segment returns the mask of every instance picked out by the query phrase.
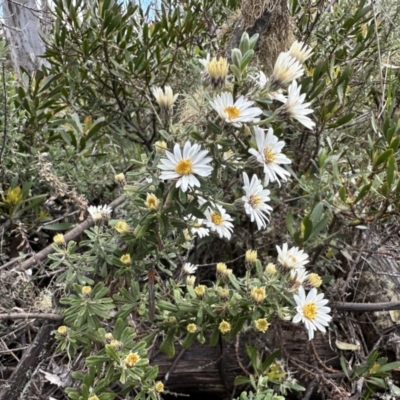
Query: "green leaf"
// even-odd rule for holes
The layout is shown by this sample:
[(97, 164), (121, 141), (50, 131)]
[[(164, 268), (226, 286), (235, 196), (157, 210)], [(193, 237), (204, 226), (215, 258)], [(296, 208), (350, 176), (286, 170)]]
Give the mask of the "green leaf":
[(371, 183), (364, 185), (360, 190), (354, 202), (354, 204), (356, 204), (367, 194), (370, 189), (372, 185), (372, 181)]
[(347, 367), (346, 363), (346, 359), (342, 356), (340, 358), (340, 363), (343, 371), (347, 377), (349, 380), (350, 378)]
[(250, 379), (248, 377), (242, 376), (237, 376), (234, 381), (234, 385), (237, 386), (246, 384), (250, 383)]
[(389, 148), (389, 149), (385, 151), (381, 154), (379, 156), (376, 160), (374, 164), (375, 169), (377, 167), (381, 164), (386, 162), (393, 153), (393, 149), (391, 148)]
[(392, 362), (384, 365), (380, 367), (379, 371), (377, 372), (387, 372), (397, 368), (400, 368), (400, 361), (395, 361), (397, 362)]
[(386, 174), (387, 181), (389, 186), (391, 186), (393, 182), (394, 177), (394, 173), (396, 165), (396, 161), (394, 156), (392, 154), (388, 159), (387, 163)]
[(312, 233), (313, 229), (313, 224), (309, 216), (305, 216), (302, 221), (301, 224), (301, 237), (302, 237), (304, 242), (306, 242), (309, 238)]
[(286, 226), (289, 233), (293, 238), (295, 232), (294, 225), (294, 221), (293, 216), (292, 209), (290, 208), (287, 214), (286, 219)]
[(120, 360), (120, 359), (115, 350), (111, 345), (106, 345), (105, 348), (107, 354), (111, 359), (119, 364)]
[(182, 343), (182, 347), (185, 349), (187, 349), (191, 346), (195, 339), (197, 335), (196, 333), (188, 333)]
[(352, 120), (355, 114), (354, 113), (350, 113), (338, 119), (335, 123), (328, 125), (329, 130), (330, 129), (339, 127), (343, 125), (344, 125)]
[(63, 223), (56, 223), (50, 224), (43, 226), (43, 229), (47, 230), (58, 231), (64, 231), (72, 228), (74, 225), (70, 223), (65, 222)]
[(319, 202), (314, 208), (310, 216), (311, 221), (315, 224), (320, 220), (322, 215), (323, 209), (324, 207), (322, 202)]
[(385, 379), (374, 377), (370, 377), (366, 379), (366, 382), (378, 387), (384, 389), (386, 388), (386, 384), (384, 380)]
[(346, 202), (346, 198), (347, 192), (345, 187), (343, 185), (339, 190), (339, 197), (341, 200), (341, 201), (345, 203)]
[(172, 358), (175, 354), (175, 348), (174, 341), (175, 329), (171, 329), (167, 334), (165, 338), (160, 347), (160, 350), (167, 355), (168, 358)]

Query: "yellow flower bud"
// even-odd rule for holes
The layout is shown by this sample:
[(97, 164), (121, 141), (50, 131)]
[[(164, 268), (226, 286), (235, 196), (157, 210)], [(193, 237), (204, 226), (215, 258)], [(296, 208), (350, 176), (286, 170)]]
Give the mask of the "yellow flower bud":
[(113, 339), (112, 341), (111, 339), (110, 346), (117, 351), (121, 350), (123, 347), (123, 345), (121, 341)]
[(251, 292), (251, 296), (256, 303), (261, 303), (266, 297), (266, 295), (265, 288), (261, 287), (262, 288), (254, 287)]
[(161, 140), (162, 141), (156, 141), (154, 144), (154, 148), (155, 146), (156, 153), (164, 154), (167, 149), (167, 143), (165, 141)]
[(114, 338), (113, 339), (113, 334), (111, 333), (106, 333), (104, 337), (107, 342), (110, 343), (111, 343), (111, 342)]
[(186, 279), (186, 284), (189, 286), (194, 286), (194, 285), (196, 278), (194, 275), (189, 275), (191, 276), (187, 276)]
[(221, 299), (221, 300), (226, 301), (229, 297), (229, 290), (224, 288), (219, 288), (218, 290), (218, 294)]
[(121, 260), (122, 264), (127, 265), (131, 264), (131, 258), (130, 254), (125, 254), (120, 257), (120, 262)]
[(187, 327), (187, 331), (190, 333), (195, 333), (197, 331), (197, 327), (196, 324), (192, 323), (190, 324), (188, 324)]
[(131, 368), (135, 366), (139, 361), (141, 357), (136, 352), (134, 353), (130, 353), (125, 359), (125, 363), (127, 367)]
[(222, 276), (220, 277), (226, 276), (227, 269), (227, 265), (225, 263), (219, 262), (221, 263), (217, 263), (216, 268), (217, 277), (218, 276)]
[(277, 271), (275, 264), (271, 263), (270, 263), (266, 266), (265, 270), (266, 274), (271, 275), (275, 274)]
[(226, 334), (226, 333), (230, 332), (231, 328), (231, 324), (228, 322), (223, 320), (219, 325), (218, 329), (219, 329), (222, 334)]
[(65, 244), (65, 239), (63, 234), (57, 234), (53, 237), (53, 241), (56, 245), (60, 246), (64, 246)]
[(93, 289), (89, 286), (83, 286), (81, 290), (82, 295), (86, 297), (89, 296), (92, 290)]
[(158, 209), (160, 202), (160, 200), (153, 194), (147, 193), (147, 197), (145, 202), (144, 203), (147, 208), (151, 211), (155, 211)]
[(162, 382), (161, 381), (157, 381), (159, 382), (156, 382), (155, 387), (154, 387), (156, 391), (156, 392), (160, 393), (164, 392), (164, 386)]
[(245, 261), (248, 263), (252, 264), (256, 262), (257, 260), (257, 250), (250, 250), (246, 251)]
[(203, 298), (206, 292), (206, 287), (203, 285), (199, 285), (195, 287), (194, 290), (196, 294), (200, 299)]
[(124, 173), (120, 173), (114, 176), (114, 178), (115, 182), (121, 185), (124, 185), (126, 182)]
[(68, 328), (65, 326), (63, 325), (59, 327), (58, 326), (57, 333), (63, 336), (65, 336), (67, 334)]
[(87, 400), (99, 400), (98, 396), (94, 395), (88, 398), (90, 399)]
[(318, 274), (314, 273), (310, 273), (307, 278), (308, 278), (308, 281), (311, 286), (314, 287), (318, 288), (319, 287), (322, 285), (322, 280), (320, 276)]
[(260, 331), (264, 333), (265, 333), (268, 328), (270, 325), (270, 324), (267, 320), (263, 318), (264, 319), (259, 319), (255, 321), (255, 326), (256, 330)]
[(130, 232), (130, 228), (128, 224), (124, 221), (118, 221), (115, 226), (115, 230), (119, 233), (125, 235), (123, 234), (127, 234)]

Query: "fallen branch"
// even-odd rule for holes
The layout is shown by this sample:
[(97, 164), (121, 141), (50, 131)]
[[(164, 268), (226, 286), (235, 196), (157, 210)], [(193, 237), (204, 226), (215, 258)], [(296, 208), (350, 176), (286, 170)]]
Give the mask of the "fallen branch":
[(6, 313), (4, 314), (0, 314), (0, 320), (4, 320), (9, 319), (13, 320), (20, 319), (41, 319), (57, 321), (61, 320), (65, 317), (59, 314), (45, 313)]
[(339, 311), (344, 311), (367, 312), (386, 311), (393, 310), (400, 310), (400, 302), (392, 302), (370, 303), (353, 303), (337, 302), (335, 303), (330, 303), (331, 307)]
[[(4, 274), (2, 277), (4, 279), (11, 275), (13, 271), (25, 271), (37, 265), (42, 261), (45, 260), (48, 255), (54, 252), (54, 249), (52, 243), (37, 253), (36, 253), (9, 272)], [(83, 222), (65, 234), (64, 237), (66, 242), (75, 239), (80, 235), (87, 229), (93, 226), (94, 224), (93, 220), (89, 219)], [(113, 209), (117, 208), (120, 205), (126, 201), (126, 195), (122, 195), (108, 205)]]

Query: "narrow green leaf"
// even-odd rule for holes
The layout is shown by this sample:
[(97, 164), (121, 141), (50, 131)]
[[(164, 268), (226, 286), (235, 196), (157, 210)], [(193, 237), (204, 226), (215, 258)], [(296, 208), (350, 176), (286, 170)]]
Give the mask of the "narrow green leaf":
[(339, 190), (339, 198), (340, 198), (342, 202), (346, 202), (346, 198), (347, 192), (345, 187), (343, 185)]
[(313, 224), (308, 215), (305, 217), (304, 217), (301, 223), (301, 237), (303, 238), (303, 242), (306, 242), (312, 233), (313, 228)]
[(72, 228), (73, 226), (73, 224), (65, 222), (63, 223), (56, 223), (50, 224), (43, 226), (43, 229), (47, 230), (58, 231), (64, 231)]
[(372, 185), (372, 181), (371, 183), (364, 185), (360, 190), (354, 202), (354, 204), (356, 204), (367, 194), (370, 189)]
[(384, 365), (380, 367), (379, 372), (387, 372), (397, 368), (400, 368), (400, 361), (396, 361)]
[(293, 238), (295, 232), (294, 225), (294, 221), (293, 216), (292, 209), (289, 209), (289, 210), (286, 217), (286, 226), (289, 233)]
[(389, 187), (392, 185), (394, 177), (394, 174), (396, 163), (395, 157), (392, 155), (388, 158), (386, 172), (386, 176)]
[(160, 350), (167, 355), (168, 358), (172, 358), (175, 354), (175, 350), (174, 339), (175, 329), (172, 329), (172, 330), (168, 332), (165, 338), (160, 347)]
[(322, 202), (319, 202), (314, 208), (310, 216), (311, 221), (315, 224), (320, 220), (322, 215), (323, 209), (324, 207)]
[(374, 163), (374, 167), (378, 167), (381, 164), (386, 162), (393, 153), (393, 149), (391, 148), (389, 148), (389, 149), (385, 151), (379, 155)]

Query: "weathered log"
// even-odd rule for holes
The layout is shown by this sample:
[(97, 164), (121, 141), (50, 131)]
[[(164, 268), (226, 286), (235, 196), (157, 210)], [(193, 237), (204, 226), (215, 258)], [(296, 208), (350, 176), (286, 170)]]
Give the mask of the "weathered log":
[(21, 395), (27, 392), (30, 384), (42, 361), (53, 353), (55, 342), (50, 334), (55, 328), (56, 325), (52, 322), (46, 322), (40, 329), (34, 340), (28, 349), (24, 353), (22, 358), (8, 380), (7, 383), (0, 394), (0, 400), (7, 400), (23, 398)]
[[(319, 360), (315, 356), (314, 352), (310, 350), (310, 343), (303, 327), (286, 322), (276, 321), (265, 334), (260, 334), (250, 331), (232, 338), (228, 341), (222, 338), (216, 346), (211, 346), (207, 344), (202, 345), (197, 343), (187, 350), (183, 350), (177, 345), (176, 354), (173, 359), (169, 359), (162, 353), (156, 354), (151, 360), (151, 364), (159, 366), (159, 378), (164, 380), (165, 386), (169, 391), (181, 393), (192, 393), (201, 391), (202, 394), (206, 394), (222, 396), (233, 393), (234, 388), (234, 379), (238, 376), (245, 376), (251, 371), (249, 361), (246, 352), (246, 343), (257, 347), (261, 355), (265, 358), (277, 349), (281, 349), (281, 355), (278, 359), (292, 367), (291, 360), (300, 360), (303, 365), (316, 365), (321, 361), (331, 370), (340, 369), (339, 357), (330, 347), (326, 336), (318, 333), (312, 343)], [(307, 384), (307, 380), (300, 383)], [(319, 364), (320, 369), (324, 368)]]

